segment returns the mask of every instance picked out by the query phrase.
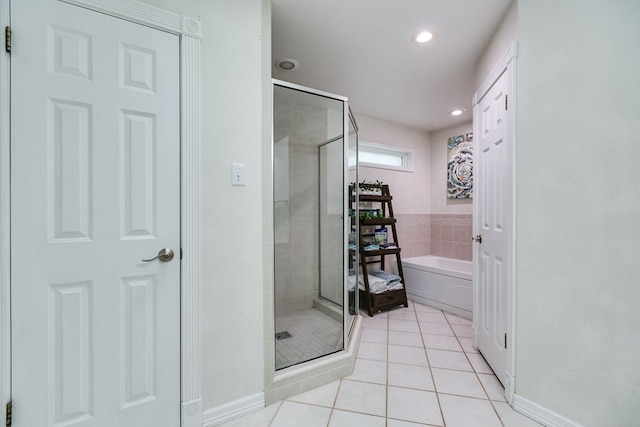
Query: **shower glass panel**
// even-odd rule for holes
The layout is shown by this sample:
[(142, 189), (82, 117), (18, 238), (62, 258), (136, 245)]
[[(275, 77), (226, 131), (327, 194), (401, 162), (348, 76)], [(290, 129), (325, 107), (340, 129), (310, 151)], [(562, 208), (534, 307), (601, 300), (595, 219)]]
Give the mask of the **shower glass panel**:
[[(349, 219), (345, 225), (348, 233), (348, 267), (350, 270), (359, 265), (359, 251), (357, 250), (358, 238), (357, 240), (359, 223), (355, 218), (359, 218), (358, 201), (358, 193), (353, 194), (347, 194), (347, 209), (349, 213)], [(358, 140), (357, 127), (352, 115), (349, 113), (348, 136), (348, 152), (347, 156), (348, 176), (348, 183), (358, 183)], [(353, 326), (356, 313), (359, 306), (359, 293), (355, 288), (354, 284), (352, 289), (348, 284), (346, 290), (346, 300), (348, 305), (348, 309), (345, 313), (349, 329)]]
[(324, 144), (319, 147), (320, 171), (320, 254), (320, 286), (319, 293), (321, 298), (342, 308), (344, 299), (344, 288), (342, 279), (343, 273), (343, 253), (344, 219), (343, 215), (344, 207), (343, 169), (344, 161), (344, 139), (340, 137)]
[(346, 268), (345, 199), (346, 140), (344, 131), (348, 109), (347, 99), (277, 81), (274, 85), (274, 140), (273, 154), (274, 212), (274, 248), (275, 352), (275, 369), (281, 369), (343, 350), (345, 333), (344, 312)]

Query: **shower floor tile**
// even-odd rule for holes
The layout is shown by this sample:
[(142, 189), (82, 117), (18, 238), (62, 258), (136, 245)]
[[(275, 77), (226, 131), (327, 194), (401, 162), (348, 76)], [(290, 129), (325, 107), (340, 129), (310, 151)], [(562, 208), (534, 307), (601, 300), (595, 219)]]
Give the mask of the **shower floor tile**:
[(318, 310), (310, 308), (276, 316), (276, 335), (286, 331), (292, 336), (285, 339), (276, 340), (276, 370), (341, 350), (343, 346), (343, 328), (341, 323)]

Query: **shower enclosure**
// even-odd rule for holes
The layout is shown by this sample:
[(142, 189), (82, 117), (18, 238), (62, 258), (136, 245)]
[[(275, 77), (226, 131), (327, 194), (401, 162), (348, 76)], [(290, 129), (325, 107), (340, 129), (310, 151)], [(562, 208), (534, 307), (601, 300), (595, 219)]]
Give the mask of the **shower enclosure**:
[(274, 281), (275, 313), (275, 369), (281, 369), (343, 350), (355, 313), (357, 292), (349, 292), (346, 283), (349, 256), (348, 235), (350, 229), (348, 184), (356, 181), (357, 168), (350, 153), (357, 149), (357, 129), (350, 114), (346, 98), (274, 80), (273, 194), (275, 262)]

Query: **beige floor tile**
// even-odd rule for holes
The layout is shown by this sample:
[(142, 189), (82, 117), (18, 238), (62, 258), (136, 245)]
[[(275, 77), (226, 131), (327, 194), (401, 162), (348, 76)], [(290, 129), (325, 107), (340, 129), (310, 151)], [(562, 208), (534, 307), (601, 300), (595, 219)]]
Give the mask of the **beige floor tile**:
[(477, 353), (472, 355), (471, 353), (467, 355), (475, 371), (479, 373), (489, 374), (493, 374), (492, 370), (487, 363), (482, 355)]
[(426, 391), (388, 386), (388, 417), (408, 421), (417, 422), (439, 426), (443, 425), (442, 419), (438, 402), (435, 393)]
[(347, 380), (343, 380), (338, 395), (334, 408), (355, 412), (378, 416), (386, 416), (386, 387), (382, 385)]
[(362, 328), (381, 329), (386, 330), (388, 325), (388, 319), (385, 317), (371, 317), (365, 314), (361, 317), (363, 318), (362, 323)]
[(360, 342), (357, 357), (360, 358), (372, 360), (385, 361), (387, 360), (387, 345), (378, 343)]
[(467, 338), (461, 337), (457, 339), (460, 343), (463, 349), (466, 353), (478, 353), (478, 351), (477, 350), (473, 348), (473, 339), (471, 338)]
[(356, 359), (354, 369), (352, 375), (347, 377), (346, 379), (382, 384), (387, 384), (387, 362), (364, 359)]
[(478, 379), (474, 373), (449, 370), (437, 368), (432, 368), (433, 379), (438, 393), (443, 393), (461, 396), (478, 398), (487, 400), (487, 396)]
[(385, 427), (385, 418), (351, 412), (349, 412), (338, 410), (334, 410), (329, 423), (329, 427)]
[(451, 327), (453, 330), (456, 336), (459, 337), (472, 338), (473, 336), (473, 329), (471, 325), (466, 325), (452, 324)]
[(338, 380), (328, 384), (300, 394), (292, 397), (286, 400), (327, 407), (333, 407), (337, 394), (340, 383), (340, 381)]
[(426, 334), (454, 336), (454, 333), (451, 327), (446, 323), (421, 322), (419, 322), (421, 333)]
[(416, 321), (416, 315), (415, 311), (411, 308), (399, 307), (400, 308), (393, 309), (388, 312), (389, 319), (405, 320)]
[(423, 322), (442, 323), (448, 323), (447, 319), (442, 312), (416, 312), (417, 317), (419, 321)]
[(440, 394), (439, 397), (442, 411), (447, 427), (503, 427), (501, 422), (489, 401), (464, 397), (446, 395)]
[(361, 342), (371, 342), (387, 344), (387, 336), (388, 332), (384, 329), (363, 328), (361, 335)]
[(483, 386), (490, 399), (494, 401), (499, 401), (506, 402), (505, 395), (505, 391), (502, 385), (494, 374), (478, 374), (479, 379)]
[(294, 402), (284, 401), (269, 427), (298, 427), (302, 425), (306, 427), (325, 427), (330, 419), (331, 409), (317, 406)]
[(428, 349), (427, 354), (430, 367), (473, 372), (472, 366), (467, 359), (467, 356), (462, 352), (448, 351), (444, 350)]
[(425, 366), (418, 366), (402, 364), (390, 363), (388, 365), (388, 384), (395, 386), (426, 390), (432, 391), (435, 390), (433, 382), (429, 368)]
[(424, 348), (421, 348), (405, 346), (389, 345), (388, 348), (388, 361), (390, 362), (424, 366), (428, 366), (427, 360)]
[(389, 319), (389, 330), (400, 331), (408, 332), (419, 333), (418, 323), (414, 320), (412, 321), (393, 319)]
[(444, 313), (449, 323), (454, 324), (463, 325), (467, 325), (471, 326), (472, 325), (472, 321), (462, 317), (452, 314), (448, 313)]
[(396, 331), (388, 331), (388, 343), (390, 344), (407, 346), (418, 347), (423, 347), (423, 341), (421, 336), (419, 333)]
[(456, 351), (463, 351), (458, 341), (455, 337), (451, 336), (428, 334), (423, 334), (423, 339), (424, 339), (426, 348), (443, 350)]

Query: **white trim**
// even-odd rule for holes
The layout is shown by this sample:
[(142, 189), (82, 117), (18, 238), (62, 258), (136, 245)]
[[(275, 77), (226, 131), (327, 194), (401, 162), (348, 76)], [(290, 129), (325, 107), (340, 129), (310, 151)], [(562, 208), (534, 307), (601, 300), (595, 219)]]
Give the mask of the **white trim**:
[[(508, 82), (508, 129), (507, 134), (511, 141), (510, 148), (510, 161), (511, 200), (510, 217), (506, 222), (510, 225), (510, 229), (504, 231), (511, 237), (509, 243), (510, 247), (508, 264), (511, 284), (509, 303), (507, 310), (507, 322), (508, 328), (507, 333), (509, 344), (507, 350), (507, 365), (505, 374), (506, 384), (504, 384), (506, 400), (512, 403), (516, 386), (515, 369), (516, 329), (516, 273), (515, 269), (516, 249), (516, 184), (515, 180), (516, 156), (516, 88), (515, 80), (516, 75), (517, 44), (515, 40), (509, 46), (506, 52), (480, 86), (473, 96), (474, 133), (479, 136), (476, 120), (479, 116), (478, 105), (488, 92), (503, 74), (507, 72)], [(480, 215), (478, 211), (480, 204), (474, 203), (473, 211), (474, 225), (474, 235), (478, 232), (479, 226), (476, 222)], [(479, 301), (474, 291), (473, 313), (478, 313)], [(477, 348), (477, 337), (475, 332), (477, 328), (477, 323), (474, 319), (473, 327), (474, 331), (473, 346)], [(479, 274), (479, 263), (474, 264), (474, 283)], [(478, 245), (474, 245), (474, 259), (478, 259)]]
[(201, 38), (201, 25), (199, 21), (195, 19), (183, 16), (140, 2), (132, 0), (58, 0), (60, 1), (72, 4), (103, 13), (116, 17), (175, 34), (181, 35), (185, 35), (196, 38)]
[(181, 40), (181, 163), (181, 242), (182, 254), (181, 277), (181, 379), (182, 425), (189, 427), (200, 427), (202, 423), (201, 380), (200, 294), (201, 254), (200, 230), (201, 136), (200, 77), (200, 39), (182, 35)]
[[(0, 419), (5, 420), (6, 403), (11, 399), (11, 366), (10, 289), (10, 171), (10, 99), (9, 95), (10, 87), (10, 55), (3, 50), (0, 54), (0, 350)], [(10, 7), (9, 0), (0, 0), (0, 28), (3, 29), (10, 24)]]
[(582, 427), (584, 426), (561, 415), (554, 412), (549, 409), (516, 394), (513, 397), (513, 402), (512, 406), (514, 410), (548, 427)]
[(482, 83), (473, 96), (472, 104), (474, 106), (479, 103), (507, 68), (517, 56), (517, 44), (515, 41), (510, 44), (505, 53)]
[(287, 88), (294, 89), (304, 92), (322, 96), (324, 97), (336, 99), (345, 102), (349, 102), (347, 97), (323, 91), (296, 84), (276, 79), (272, 79), (272, 85), (282, 86)]
[(259, 410), (265, 407), (264, 393), (258, 393), (206, 410), (203, 414), (202, 427), (208, 427), (222, 424), (223, 423)]
[[(189, 427), (202, 426), (200, 332), (200, 166), (201, 132), (200, 84), (201, 25), (198, 20), (171, 13), (133, 0), (59, 0), (181, 36), (180, 37), (181, 121), (181, 232), (182, 243), (181, 292), (181, 425)], [(9, 154), (10, 142), (8, 123), (10, 100), (6, 95), (10, 86), (8, 54), (1, 52), (0, 57), (0, 235), (0, 336), (2, 349), (0, 353), (0, 404), (2, 415), (4, 419), (5, 404), (10, 398), (10, 334), (10, 273), (9, 215), (10, 209)], [(9, 0), (0, 0), (0, 29), (9, 23)]]

